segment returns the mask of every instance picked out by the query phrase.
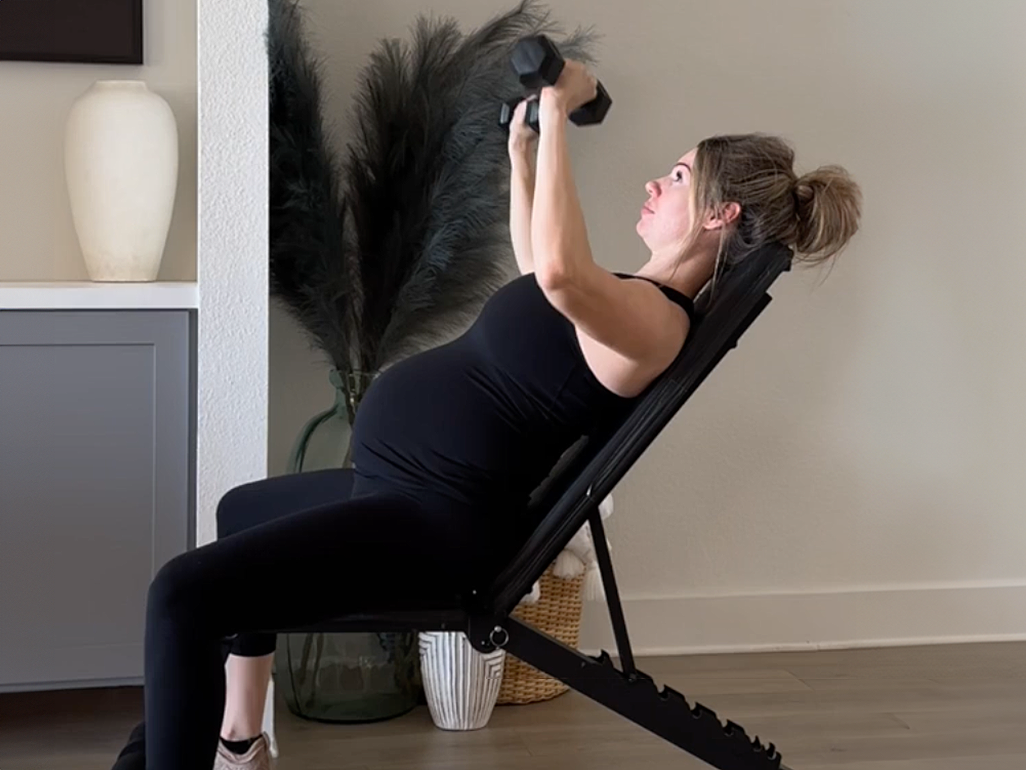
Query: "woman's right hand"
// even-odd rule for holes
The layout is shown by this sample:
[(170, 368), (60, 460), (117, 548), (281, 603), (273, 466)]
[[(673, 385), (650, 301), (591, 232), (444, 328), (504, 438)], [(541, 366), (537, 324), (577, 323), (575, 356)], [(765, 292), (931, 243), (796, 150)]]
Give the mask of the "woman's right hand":
[(509, 150), (511, 155), (517, 155), (530, 153), (537, 147), (538, 135), (526, 122), (526, 114), (528, 102), (537, 98), (533, 95), (520, 101), (515, 108), (509, 128)]

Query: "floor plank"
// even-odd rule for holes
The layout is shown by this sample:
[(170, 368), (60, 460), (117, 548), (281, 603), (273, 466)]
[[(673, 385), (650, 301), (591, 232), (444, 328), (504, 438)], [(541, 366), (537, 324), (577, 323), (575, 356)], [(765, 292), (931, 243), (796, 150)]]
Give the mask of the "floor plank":
[[(776, 744), (793, 770), (1026, 770), (1026, 643), (983, 644), (781, 653), (663, 657), (641, 660), (640, 667), (655, 678), (745, 726), (749, 733)], [(497, 708), (487, 729), (466, 734), (436, 730), (425, 707), (401, 718), (363, 727), (305, 723), (279, 707), (280, 770), (528, 770), (692, 770), (707, 766), (574, 692), (544, 704)], [(0, 695), (0, 770), (107, 770), (142, 710), (139, 689), (119, 689)]]

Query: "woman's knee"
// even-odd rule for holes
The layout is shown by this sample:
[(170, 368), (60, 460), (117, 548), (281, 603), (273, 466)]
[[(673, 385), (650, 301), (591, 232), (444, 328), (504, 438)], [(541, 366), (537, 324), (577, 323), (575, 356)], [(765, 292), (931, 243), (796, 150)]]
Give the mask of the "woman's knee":
[(216, 514), (217, 536), (221, 538), (237, 533), (252, 526), (251, 517), (247, 515), (253, 504), (253, 496), (252, 484), (245, 484), (230, 490), (223, 495), (218, 504)]
[(149, 587), (147, 601), (148, 612), (151, 616), (172, 617), (183, 615), (196, 615), (199, 605), (203, 601), (211, 587), (205, 583), (202, 574), (203, 557), (197, 549), (179, 555), (166, 562), (158, 571)]

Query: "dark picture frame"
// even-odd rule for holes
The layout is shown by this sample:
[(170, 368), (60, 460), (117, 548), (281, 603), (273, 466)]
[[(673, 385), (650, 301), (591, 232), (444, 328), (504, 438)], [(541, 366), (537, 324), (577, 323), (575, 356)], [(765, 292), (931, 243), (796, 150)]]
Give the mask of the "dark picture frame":
[(143, 63), (143, 0), (0, 0), (0, 61), (31, 61), (138, 65)]

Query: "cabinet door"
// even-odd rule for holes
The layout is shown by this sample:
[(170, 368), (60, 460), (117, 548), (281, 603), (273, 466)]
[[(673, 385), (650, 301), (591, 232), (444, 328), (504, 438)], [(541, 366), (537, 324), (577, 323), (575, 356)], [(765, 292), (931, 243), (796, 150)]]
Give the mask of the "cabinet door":
[(145, 599), (150, 580), (161, 564), (188, 547), (192, 521), (190, 316), (188, 311), (0, 311), (0, 688), (15, 689), (90, 683), (124, 683), (141, 678)]

